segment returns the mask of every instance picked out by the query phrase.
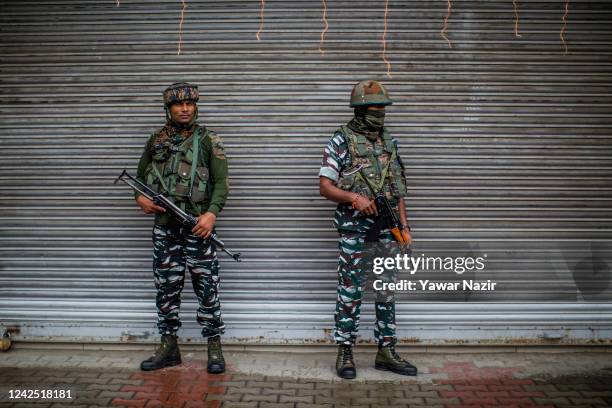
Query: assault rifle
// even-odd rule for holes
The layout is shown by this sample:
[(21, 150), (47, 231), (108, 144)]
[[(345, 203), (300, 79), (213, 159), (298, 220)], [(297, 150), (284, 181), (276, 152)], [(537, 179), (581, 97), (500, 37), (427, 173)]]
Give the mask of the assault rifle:
[[(125, 170), (123, 171), (114, 182), (115, 185), (120, 180), (155, 203), (157, 205), (165, 209), (186, 227), (192, 229), (197, 223), (197, 218), (184, 211), (175, 204), (167, 197), (161, 193), (157, 193), (144, 184), (139, 180), (133, 177)], [(226, 248), (224, 243), (219, 239), (215, 232), (209, 237), (214, 246), (226, 253), (236, 261), (241, 262), (240, 253), (234, 253)]]
[(404, 229), (404, 225), (400, 222), (387, 198), (382, 194), (378, 193), (375, 197), (375, 202), (378, 212), (387, 222), (391, 232), (398, 243), (403, 246), (409, 243), (407, 234)]

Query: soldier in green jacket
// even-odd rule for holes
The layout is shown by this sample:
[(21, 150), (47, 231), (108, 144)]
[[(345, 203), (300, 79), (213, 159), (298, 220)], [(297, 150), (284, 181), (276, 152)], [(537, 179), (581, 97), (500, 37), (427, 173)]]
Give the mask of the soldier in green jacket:
[(225, 369), (220, 337), (225, 328), (221, 315), (218, 289), (219, 283), (219, 266), (215, 250), (209, 239), (217, 218), (225, 203), (229, 190), (227, 161), (222, 141), (213, 131), (197, 123), (197, 104), (199, 97), (197, 86), (187, 83), (175, 83), (167, 88), (163, 93), (167, 124), (148, 139), (138, 166), (138, 179), (157, 192), (163, 192), (185, 211), (197, 217), (199, 223), (191, 230), (185, 228), (146, 197), (137, 193), (135, 199), (145, 214), (156, 214), (153, 230), (153, 268), (156, 288), (157, 324), (162, 342), (153, 356), (141, 363), (141, 369), (147, 371), (180, 364), (181, 358), (177, 342), (177, 332), (181, 324), (179, 317), (180, 297), (183, 288), (186, 268), (188, 269), (198, 301), (197, 320), (202, 327), (202, 336), (208, 339), (208, 359), (207, 368), (210, 373), (222, 373)]
[[(393, 104), (386, 90), (378, 81), (366, 80), (354, 86), (349, 105), (354, 108), (355, 117), (335, 132), (325, 150), (320, 172), (320, 194), (338, 204), (335, 214), (334, 223), (340, 235), (339, 246), (338, 280), (334, 338), (339, 346), (336, 364), (337, 375), (348, 380), (356, 377), (356, 370), (353, 357), (353, 346), (357, 337), (363, 288), (366, 280), (367, 243), (375, 243), (377, 248), (382, 247), (387, 254), (399, 253), (399, 248), (390, 230), (378, 213), (374, 198), (375, 194), (385, 195), (405, 229), (404, 233), (411, 242), (404, 201), (406, 190), (404, 167), (399, 155), (397, 141), (390, 136), (384, 125), (385, 107)], [(416, 375), (418, 369), (403, 359), (396, 353), (395, 308), (393, 293), (380, 291), (375, 298), (376, 321), (374, 333), (379, 348), (375, 361), (375, 368), (405, 375)], [(395, 275), (385, 277), (391, 281), (395, 280)]]

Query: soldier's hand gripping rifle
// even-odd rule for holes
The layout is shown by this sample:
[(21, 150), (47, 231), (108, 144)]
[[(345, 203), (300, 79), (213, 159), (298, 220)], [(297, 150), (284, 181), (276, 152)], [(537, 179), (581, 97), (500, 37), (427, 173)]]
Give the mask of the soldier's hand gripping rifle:
[[(156, 193), (146, 185), (139, 180), (133, 177), (125, 170), (123, 171), (114, 182), (115, 184), (120, 180), (135, 190), (154, 202), (158, 206), (162, 207), (181, 222), (182, 224), (191, 229), (197, 224), (197, 218), (185, 212), (168, 198), (161, 193)], [(231, 257), (237, 262), (241, 262), (240, 253), (234, 253), (225, 248), (225, 244), (219, 239), (215, 233), (212, 233), (209, 238), (216, 248), (220, 249)]]
[[(377, 189), (372, 183), (363, 173), (364, 164), (360, 164), (353, 172), (359, 171), (360, 176), (364, 180), (374, 196), (375, 205), (378, 213), (386, 222), (392, 234), (400, 246), (404, 247), (410, 244), (409, 237), (405, 230), (405, 226), (401, 223), (393, 210), (393, 208), (384, 194), (379, 191), (382, 184)], [(388, 168), (384, 172), (385, 176), (387, 174)], [(384, 181), (385, 177), (383, 175), (382, 180)]]
[(398, 243), (403, 246), (407, 245), (410, 243), (408, 235), (405, 230), (405, 226), (400, 222), (387, 198), (381, 193), (375, 195), (375, 203), (379, 214), (386, 220), (391, 232)]

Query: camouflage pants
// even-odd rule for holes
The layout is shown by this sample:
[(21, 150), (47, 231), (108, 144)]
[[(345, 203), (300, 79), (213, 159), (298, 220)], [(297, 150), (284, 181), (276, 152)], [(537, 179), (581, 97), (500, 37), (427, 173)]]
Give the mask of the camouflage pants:
[[(357, 336), (360, 317), (360, 309), (363, 296), (363, 289), (368, 277), (372, 272), (372, 259), (376, 256), (389, 257), (399, 253), (399, 248), (389, 229), (382, 229), (378, 235), (377, 242), (366, 242), (366, 236), (367, 232), (339, 230), (340, 236), (339, 242), (340, 252), (338, 267), (338, 280), (334, 338), (338, 344), (354, 345)], [(374, 331), (376, 341), (381, 347), (396, 343), (395, 324), (395, 305), (393, 292), (387, 291), (376, 291), (375, 296), (375, 305), (376, 321)], [(395, 282), (395, 271), (390, 271), (373, 278), (388, 282)]]
[(209, 337), (222, 334), (224, 330), (224, 325), (221, 319), (221, 314), (218, 290), (219, 286), (219, 266), (216, 254), (210, 242), (192, 234), (189, 229), (178, 226), (163, 226), (155, 225), (153, 229), (153, 270), (157, 292), (156, 301), (158, 320), (157, 325), (160, 334), (175, 334), (181, 325), (179, 314), (182, 291), (184, 284), (186, 266), (189, 271), (193, 287), (199, 303), (197, 311), (197, 321), (202, 327), (202, 337)]

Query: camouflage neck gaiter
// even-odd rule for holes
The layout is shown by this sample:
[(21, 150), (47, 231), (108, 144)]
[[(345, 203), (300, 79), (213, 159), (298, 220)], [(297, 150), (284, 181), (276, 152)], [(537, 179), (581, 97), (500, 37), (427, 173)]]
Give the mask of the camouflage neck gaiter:
[(185, 127), (181, 126), (178, 126), (172, 121), (168, 119), (166, 123), (160, 132), (157, 139), (156, 144), (165, 143), (175, 144), (176, 145), (181, 143), (192, 135), (196, 128), (197, 124), (193, 122), (189, 125)]
[(367, 109), (359, 108), (355, 108), (355, 117), (346, 125), (355, 133), (363, 135), (370, 141), (376, 141), (382, 129), (384, 122), (384, 111), (368, 111)]

